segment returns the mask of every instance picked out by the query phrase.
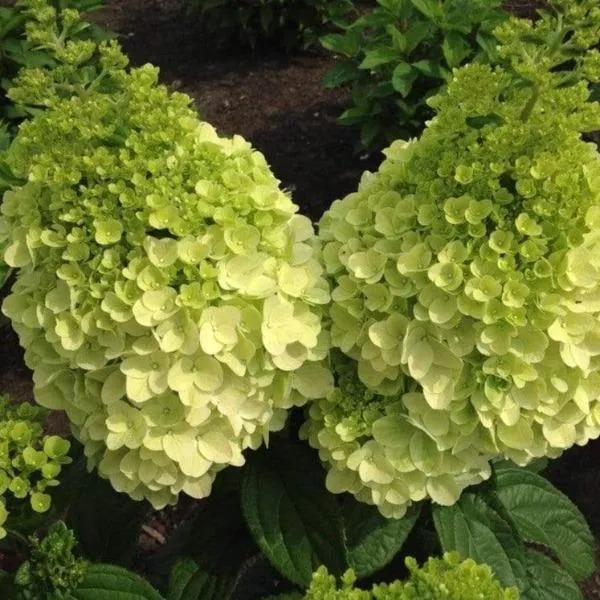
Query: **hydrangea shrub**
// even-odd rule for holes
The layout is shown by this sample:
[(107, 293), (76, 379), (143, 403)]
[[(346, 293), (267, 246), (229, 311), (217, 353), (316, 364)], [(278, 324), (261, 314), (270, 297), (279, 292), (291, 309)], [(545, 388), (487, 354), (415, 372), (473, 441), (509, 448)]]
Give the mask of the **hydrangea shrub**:
[(6, 531), (3, 527), (10, 516), (10, 509), (26, 500), (34, 512), (43, 513), (49, 510), (51, 503), (50, 488), (59, 484), (58, 477), (64, 465), (71, 462), (69, 456), (70, 442), (58, 436), (44, 435), (43, 424), (48, 411), (29, 403), (12, 404), (7, 395), (0, 395), (0, 539), (6, 536)]
[(334, 576), (330, 575), (324, 566), (314, 573), (311, 585), (303, 600), (487, 600), (519, 600), (519, 594), (517, 588), (503, 588), (494, 576), (490, 566), (475, 563), (472, 559), (461, 561), (457, 553), (446, 553), (443, 558), (431, 558), (421, 567), (410, 557), (406, 559), (406, 565), (409, 570), (409, 578), (405, 581), (398, 581), (388, 584), (375, 584), (371, 590), (355, 588), (356, 577), (351, 570), (345, 573), (339, 585)]
[(5, 261), (18, 269), (17, 280), (3, 306), (24, 346), (26, 363), (33, 370), (35, 399), (43, 406), (67, 412), (75, 436), (84, 444), (89, 463), (118, 490), (159, 507), (174, 502), (181, 491), (198, 499), (209, 494), (215, 474), (228, 465), (242, 466), (244, 449), (257, 447), (284, 424), (286, 409), (327, 392), (332, 382), (328, 370), (320, 364), (328, 352), (328, 335), (321, 325), (321, 307), (330, 300), (309, 219), (296, 215), (297, 209), (271, 172), (263, 156), (240, 137), (222, 138), (190, 108), (190, 99), (157, 84), (157, 70), (151, 66), (125, 71), (126, 60), (114, 42), (93, 46), (73, 43), (70, 56), (97, 51), (103, 70), (94, 80), (66, 95), (59, 83), (52, 88), (51, 74), (39, 70), (24, 73), (12, 94), (16, 98), (45, 97), (51, 108), (23, 126), (5, 158), (14, 175), (23, 181), (4, 195), (0, 228), (8, 240)]
[[(327, 487), (334, 492), (350, 492), (363, 501), (377, 505), (385, 516), (401, 517), (410, 503), (429, 497), (439, 504), (453, 504), (465, 487), (490, 476), (489, 459), (504, 456), (523, 466), (537, 457), (555, 457), (574, 444), (583, 444), (600, 434), (600, 156), (595, 145), (582, 141), (581, 133), (600, 129), (600, 104), (589, 102), (588, 82), (600, 79), (600, 51), (588, 50), (600, 38), (600, 8), (588, 0), (564, 5), (565, 20), (547, 17), (536, 24), (516, 19), (496, 30), (504, 67), (472, 64), (456, 71), (447, 92), (430, 101), (438, 112), (420, 139), (393, 143), (377, 173), (364, 173), (358, 191), (333, 204), (319, 224), (326, 270), (335, 283), (332, 293), (331, 322), (332, 343), (341, 355), (333, 363), (339, 386), (330, 396), (312, 404), (303, 432), (328, 466)], [(567, 59), (575, 71), (562, 70)]]

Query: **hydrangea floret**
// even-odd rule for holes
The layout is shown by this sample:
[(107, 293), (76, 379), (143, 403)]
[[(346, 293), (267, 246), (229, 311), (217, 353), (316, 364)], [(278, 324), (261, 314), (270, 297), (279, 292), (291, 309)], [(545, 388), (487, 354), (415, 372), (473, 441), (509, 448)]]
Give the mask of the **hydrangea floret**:
[(362, 589), (355, 587), (356, 577), (352, 570), (345, 572), (339, 584), (334, 576), (330, 575), (325, 567), (321, 567), (314, 573), (311, 585), (303, 600), (482, 600), (519, 600), (519, 591), (515, 588), (503, 588), (488, 565), (477, 564), (471, 559), (461, 560), (457, 553), (447, 553), (441, 558), (430, 558), (421, 568), (413, 558), (408, 557), (405, 562), (410, 574), (406, 581), (395, 581), (389, 584), (375, 584), (371, 590)]
[[(600, 156), (595, 145), (581, 140), (581, 133), (600, 129), (600, 104), (589, 102), (589, 83), (600, 80), (598, 50), (585, 51), (600, 37), (600, 8), (592, 1), (562, 3), (565, 18), (547, 16), (537, 23), (514, 19), (496, 30), (503, 64), (495, 67), (475, 63), (456, 71), (447, 91), (430, 101), (438, 112), (420, 139), (392, 143), (378, 172), (364, 174), (358, 191), (335, 203), (319, 222), (326, 270), (334, 282), (331, 312), (332, 345), (347, 359), (333, 366), (339, 384), (333, 395), (312, 404), (302, 432), (328, 466), (327, 487), (334, 492), (352, 492), (359, 500), (377, 505), (385, 516), (401, 517), (410, 503), (429, 497), (439, 504), (453, 504), (465, 487), (490, 476), (489, 459), (503, 456), (522, 466), (539, 457), (555, 457), (574, 444), (581, 445), (600, 434)], [(561, 67), (568, 58), (577, 67), (572, 75)]]
[[(103, 71), (85, 86), (52, 85), (47, 73), (24, 73), (11, 95), (22, 100), (45, 91), (51, 108), (24, 125), (4, 159), (21, 182), (4, 195), (0, 230), (9, 238), (4, 260), (18, 270), (17, 280), (3, 306), (24, 346), (26, 363), (33, 370), (35, 399), (45, 407), (65, 411), (92, 467), (133, 499), (149, 499), (156, 508), (175, 502), (180, 491), (198, 499), (208, 495), (216, 473), (228, 465), (242, 466), (244, 449), (257, 447), (284, 424), (287, 409), (328, 392), (333, 378), (322, 362), (329, 350), (328, 334), (321, 325), (322, 308), (330, 299), (310, 221), (300, 215), (261, 155), (240, 137), (222, 138), (190, 108), (190, 98), (157, 84), (158, 70), (150, 65), (126, 71), (126, 59), (114, 42), (95, 47)], [(72, 43), (72, 55), (79, 56), (89, 47)]]
[(64, 465), (71, 462), (68, 453), (70, 449), (70, 442), (56, 435), (45, 435), (43, 426), (47, 413), (43, 408), (29, 403), (13, 404), (7, 395), (0, 395), (0, 539), (6, 536), (6, 531), (3, 527), (10, 516), (10, 511), (14, 508), (18, 508), (26, 498), (31, 509), (39, 514), (49, 510), (51, 503), (49, 488), (59, 485), (58, 477)]

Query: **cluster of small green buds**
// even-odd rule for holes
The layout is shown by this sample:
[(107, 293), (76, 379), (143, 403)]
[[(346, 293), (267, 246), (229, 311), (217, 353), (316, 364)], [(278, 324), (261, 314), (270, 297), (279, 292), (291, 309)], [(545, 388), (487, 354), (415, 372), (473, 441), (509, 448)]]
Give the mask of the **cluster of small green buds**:
[(10, 507), (16, 502), (28, 499), (32, 510), (39, 513), (45, 512), (50, 508), (51, 496), (47, 493), (48, 489), (59, 484), (58, 477), (63, 466), (72, 461), (68, 456), (70, 442), (58, 436), (48, 436), (44, 434), (43, 425), (47, 412), (40, 407), (28, 403), (12, 404), (7, 396), (0, 397), (0, 539), (7, 534), (2, 526), (8, 518)]
[(88, 563), (74, 554), (74, 549), (77, 542), (74, 534), (63, 522), (59, 521), (53, 524), (42, 539), (34, 535), (30, 539), (29, 557), (20, 567), (16, 573), (14, 580), (22, 600), (69, 600), (74, 597), (70, 594), (77, 588), (84, 578)]
[(405, 560), (410, 575), (406, 581), (398, 581), (388, 584), (376, 584), (369, 590), (356, 587), (356, 577), (352, 570), (347, 571), (338, 583), (336, 577), (330, 575), (325, 567), (321, 567), (315, 572), (309, 589), (305, 596), (297, 596), (301, 600), (482, 600), (519, 600), (519, 591), (515, 588), (503, 588), (488, 565), (477, 564), (472, 559), (462, 560), (457, 553), (447, 553), (441, 558), (431, 558), (421, 567), (410, 557)]
[[(45, 0), (20, 0), (17, 4), (18, 16), (25, 17), (26, 47), (39, 59), (35, 62), (43, 66), (29, 65), (21, 70), (13, 80), (7, 95), (18, 107), (20, 113), (38, 114), (41, 108), (50, 106), (59, 99), (82, 93), (91, 87), (111, 85), (110, 71), (115, 71), (114, 67), (125, 66), (127, 60), (114, 43), (108, 40), (111, 36), (83, 18), (78, 11), (72, 8), (60, 8), (64, 3)], [(98, 49), (99, 43), (110, 50), (100, 56)], [(88, 8), (92, 9), (102, 4), (100, 0), (88, 3)]]
[[(575, 40), (564, 33), (556, 13), (535, 24), (514, 19), (497, 29), (504, 66), (473, 64), (456, 70), (446, 92), (429, 100), (438, 112), (420, 139), (392, 143), (378, 173), (365, 173), (356, 192), (333, 204), (320, 223), (324, 263), (334, 284), (330, 311), (332, 344), (349, 358), (364, 392), (346, 391), (338, 371), (338, 391), (312, 405), (302, 433), (328, 466), (327, 486), (333, 492), (350, 492), (362, 501), (376, 505), (385, 516), (401, 517), (410, 503), (429, 497), (439, 504), (453, 504), (465, 487), (490, 476), (489, 458), (506, 457), (523, 466), (538, 457), (555, 457), (574, 444), (582, 445), (600, 434), (600, 156), (595, 145), (582, 141), (581, 133), (600, 129), (600, 104), (591, 102), (588, 82), (579, 73), (573, 82), (565, 81), (560, 52), (546, 45), (547, 61), (532, 60), (553, 27), (559, 33), (558, 50)], [(576, 42), (584, 63), (589, 45), (600, 37), (600, 11), (585, 11), (588, 36)]]

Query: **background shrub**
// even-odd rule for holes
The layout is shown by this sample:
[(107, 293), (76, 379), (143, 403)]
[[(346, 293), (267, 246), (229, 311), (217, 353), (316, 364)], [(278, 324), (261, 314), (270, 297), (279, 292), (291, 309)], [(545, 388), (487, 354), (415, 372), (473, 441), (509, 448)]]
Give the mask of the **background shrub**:
[(209, 35), (221, 44), (238, 43), (253, 47), (260, 41), (277, 42), (288, 50), (298, 46), (307, 47), (313, 44), (329, 24), (337, 21), (352, 8), (353, 3), (349, 0), (190, 0), (192, 11), (199, 11)]
[(339, 123), (346, 125), (361, 125), (359, 148), (372, 151), (398, 138), (407, 139), (421, 131), (425, 123), (433, 114), (426, 99), (437, 92), (452, 77), (452, 69), (474, 59), (486, 59), (493, 55), (495, 42), (492, 33), (494, 27), (506, 17), (499, 0), (449, 0), (445, 3), (434, 0), (377, 0), (377, 6), (361, 15), (354, 21), (336, 20), (341, 32), (329, 34), (321, 38), (321, 45), (339, 55), (340, 61), (327, 75), (324, 82), (327, 87), (351, 86), (353, 105), (340, 116)]

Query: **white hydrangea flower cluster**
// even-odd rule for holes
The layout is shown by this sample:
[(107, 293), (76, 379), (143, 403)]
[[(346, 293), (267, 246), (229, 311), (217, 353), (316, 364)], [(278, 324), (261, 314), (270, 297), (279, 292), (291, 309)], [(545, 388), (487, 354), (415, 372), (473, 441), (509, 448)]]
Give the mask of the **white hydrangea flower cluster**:
[(311, 406), (303, 433), (329, 468), (327, 485), (332, 492), (348, 491), (364, 502), (375, 503), (384, 515), (400, 517), (411, 502), (428, 497), (441, 504), (455, 503), (464, 487), (490, 476), (489, 459), (502, 456), (524, 466), (536, 457), (556, 457), (565, 449), (600, 436), (600, 156), (595, 145), (581, 141), (580, 133), (600, 126), (600, 104), (590, 102), (587, 82), (559, 88), (555, 73), (516, 60), (512, 66), (535, 81), (536, 91), (514, 85), (515, 74), (475, 63), (457, 71), (448, 91), (431, 102), (440, 111), (419, 140), (392, 144), (378, 173), (365, 173), (357, 192), (334, 204), (319, 223), (327, 272), (333, 280), (331, 342), (349, 361), (336, 368), (338, 391)]
[(175, 502), (180, 491), (199, 499), (209, 494), (216, 473), (228, 465), (243, 465), (243, 450), (258, 447), (272, 431), (283, 427), (287, 409), (327, 392), (333, 380), (322, 363), (330, 344), (321, 323), (322, 306), (329, 302), (328, 284), (323, 277), (310, 220), (294, 214), (297, 208), (279, 187), (264, 158), (240, 137), (221, 138), (188, 107), (189, 99), (157, 85), (157, 71), (149, 66), (126, 73), (117, 69), (105, 94), (99, 89), (54, 103), (53, 107), (24, 125), (6, 157), (15, 175), (26, 182), (5, 193), (0, 228), (6, 240), (5, 262), (19, 269), (16, 282), (3, 307), (26, 349), (25, 360), (33, 372), (36, 399), (42, 406), (66, 412), (92, 466), (116, 488), (136, 499), (147, 498), (157, 508)]

